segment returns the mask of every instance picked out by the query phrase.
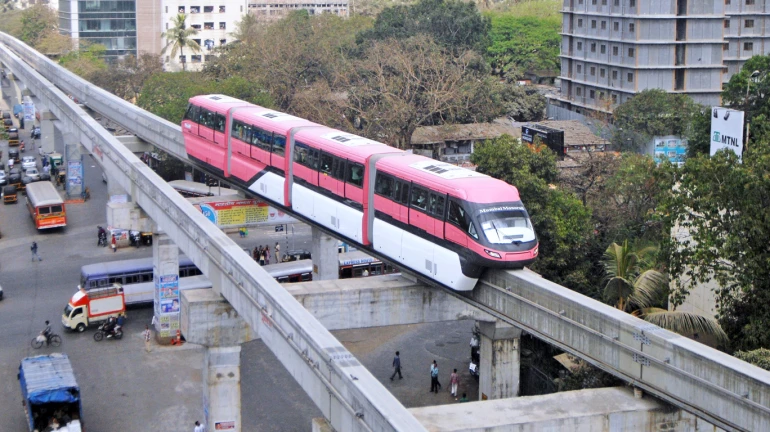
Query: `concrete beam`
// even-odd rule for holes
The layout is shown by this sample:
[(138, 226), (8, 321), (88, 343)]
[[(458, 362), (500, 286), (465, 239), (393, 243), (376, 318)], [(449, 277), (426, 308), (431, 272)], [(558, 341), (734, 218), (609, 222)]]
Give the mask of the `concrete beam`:
[(499, 400), (413, 408), (409, 410), (427, 430), (449, 432), (500, 432), (575, 431), (580, 432), (599, 431), (628, 432), (664, 430), (674, 432), (703, 431), (718, 432), (722, 430), (688, 413), (675, 409), (653, 398), (636, 399), (630, 388), (618, 387), (585, 390)]
[(212, 289), (194, 289), (181, 291), (181, 320), (180, 325), (182, 333), (188, 342), (203, 345), (208, 347), (229, 346), (239, 345), (254, 339), (254, 333), (248, 324), (226, 300)]
[(153, 145), (142, 139), (136, 136), (131, 135), (127, 136), (117, 136), (116, 138), (133, 153), (153, 152)]

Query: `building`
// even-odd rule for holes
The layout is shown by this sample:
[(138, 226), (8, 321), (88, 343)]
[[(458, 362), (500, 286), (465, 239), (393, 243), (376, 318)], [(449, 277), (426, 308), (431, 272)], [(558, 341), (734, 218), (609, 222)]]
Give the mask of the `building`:
[(578, 112), (586, 109), (608, 112), (644, 89), (659, 88), (668, 91), (688, 94), (698, 102), (707, 105), (719, 105), (722, 87), (750, 56), (770, 53), (767, 25), (770, 13), (763, 11), (770, 0), (564, 0), (561, 57), (560, 94), (550, 100), (553, 104)]
[(336, 0), (329, 2), (322, 0), (304, 0), (300, 1), (284, 0), (258, 0), (258, 2), (248, 4), (249, 12), (257, 16), (260, 21), (265, 22), (275, 21), (284, 17), (292, 10), (307, 10), (310, 15), (314, 15), (328, 13), (345, 17), (349, 16), (348, 4), (348, 0)]
[(93, 1), (59, 0), (59, 32), (72, 38), (75, 46), (79, 46), (81, 41), (105, 46), (107, 59), (120, 57), (131, 54), (136, 55), (137, 51), (136, 8), (137, 3), (133, 0), (107, 0)]

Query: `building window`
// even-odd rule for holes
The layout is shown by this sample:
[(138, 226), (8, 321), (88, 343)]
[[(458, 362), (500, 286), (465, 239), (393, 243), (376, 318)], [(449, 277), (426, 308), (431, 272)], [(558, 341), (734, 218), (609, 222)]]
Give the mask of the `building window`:
[(755, 3), (755, 1), (753, 0), (746, 0), (746, 5), (754, 5)]
[(618, 72), (619, 71), (616, 70), (612, 71), (612, 78), (613, 80), (617, 80), (618, 78)]
[(183, 14), (185, 13), (185, 8), (184, 6), (180, 6), (178, 10), (178, 13)]
[(603, 20), (601, 23), (601, 28), (602, 30), (606, 30), (607, 26), (606, 25), (606, 21)]
[(592, 5), (597, 5), (597, 0), (592, 0)]
[(620, 2), (620, 0), (614, 0), (614, 6), (619, 6)]
[(629, 32), (634, 33), (635, 31), (635, 24), (633, 23), (629, 23)]
[(612, 102), (613, 104), (617, 104), (618, 101), (617, 94), (612, 94), (611, 99), (612, 97)]
[(604, 92), (603, 91), (599, 93), (599, 100), (604, 100), (605, 96)]
[(605, 54), (606, 52), (606, 47), (605, 45), (601, 45), (600, 50), (601, 54)]
[(744, 42), (744, 43), (743, 47), (744, 51), (753, 51), (753, 42)]
[(200, 13), (200, 7), (198, 6), (191, 6), (190, 9), (190, 14), (195, 14)]
[(207, 30), (213, 30), (214, 28), (214, 23), (212, 22), (205, 22), (204, 25), (204, 29)]
[(582, 65), (577, 65), (577, 73), (582, 73)]
[(629, 6), (631, 7), (635, 7), (636, 1), (634, 0), (630, 0), (629, 2)]
[(167, 22), (165, 25), (166, 31), (167, 29), (168, 31), (169, 25)]
[(576, 95), (578, 96), (582, 96), (582, 88), (578, 87), (577, 89), (576, 87)]
[(619, 22), (614, 22), (613, 25), (613, 30), (617, 32), (618, 30), (619, 32)]
[(725, 5), (729, 5), (731, 4), (731, 0), (725, 0)]
[(730, 20), (724, 20), (724, 28), (726, 29), (730, 28)]
[(201, 55), (191, 55), (191, 62), (194, 63), (200, 63), (202, 60)]
[(723, 46), (723, 51), (728, 51), (729, 49), (729, 43), (724, 43)]
[(204, 6), (204, 13), (213, 13), (213, 6)]
[(602, 0), (602, 5), (606, 6), (607, 4), (607, 0)]
[(627, 81), (629, 82), (633, 82), (633, 73), (628, 73), (627, 76)]
[(604, 68), (601, 68), (600, 71), (600, 77), (604, 78), (606, 74), (606, 72)]
[(220, 22), (219, 25), (219, 29), (221, 30), (225, 30), (226, 28), (226, 23), (224, 22)]
[(186, 63), (186, 56), (182, 55), (180, 56), (179, 57), (179, 62), (182, 63)]
[(582, 51), (582, 47), (583, 43), (582, 42), (578, 42), (577, 45), (577, 49), (578, 51)]
[(591, 76), (595, 76), (596, 72), (596, 68), (593, 66), (591, 67), (590, 68), (590, 74)]
[(754, 21), (752, 18), (751, 20), (747, 19), (746, 21), (745, 19), (745, 28), (753, 28), (754, 26)]
[(619, 48), (616, 46), (614, 46), (612, 52), (613, 50), (613, 56), (617, 56), (619, 52)]
[(225, 45), (226, 43), (226, 39), (220, 39), (220, 45)]
[(590, 98), (593, 99), (595, 98), (595, 90), (590, 90), (589, 95)]
[(629, 48), (628, 51), (628, 57), (632, 57), (631, 58), (635, 57), (635, 49), (633, 48)]
[(583, 26), (583, 21), (582, 19), (578, 19), (577, 27), (582, 28)]
[(226, 11), (226, 6), (222, 5), (220, 5), (218, 9), (219, 11), (219, 13), (225, 13)]
[(168, 6), (165, 6), (165, 13), (168, 13)]
[(592, 29), (596, 29), (597, 25), (596, 24), (596, 20), (592, 20), (591, 23), (591, 27)]
[(591, 52), (596, 52), (596, 43), (591, 43)]

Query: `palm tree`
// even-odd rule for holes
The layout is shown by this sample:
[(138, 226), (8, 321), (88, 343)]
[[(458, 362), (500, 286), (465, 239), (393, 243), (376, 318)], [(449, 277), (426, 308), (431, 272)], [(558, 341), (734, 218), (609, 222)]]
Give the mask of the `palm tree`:
[[(167, 44), (162, 51), (162, 55), (171, 46), (171, 50), (170, 57), (175, 58), (178, 51), (180, 56), (184, 56), (184, 48), (187, 47), (193, 52), (200, 52), (201, 48), (199, 44), (190, 37), (197, 34), (197, 30), (193, 28), (186, 28), (186, 15), (183, 13), (178, 13), (172, 20), (172, 27), (166, 32), (162, 33), (162, 37), (166, 38)], [(182, 62), (184, 72), (186, 70), (186, 60)]]
[(697, 333), (714, 336), (720, 343), (727, 343), (727, 336), (715, 320), (699, 315), (685, 312), (671, 311), (656, 306), (668, 296), (668, 279), (666, 275), (652, 268), (651, 262), (647, 260), (656, 250), (652, 246), (636, 250), (629, 245), (627, 239), (621, 246), (616, 243), (611, 244), (605, 252), (603, 262), (606, 275), (606, 285), (604, 291), (604, 299), (617, 308), (661, 327), (683, 335), (691, 335)]

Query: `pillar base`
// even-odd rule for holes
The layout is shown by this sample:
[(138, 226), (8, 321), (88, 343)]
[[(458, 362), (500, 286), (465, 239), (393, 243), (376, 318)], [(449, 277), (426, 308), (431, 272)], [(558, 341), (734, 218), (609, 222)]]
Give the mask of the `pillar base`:
[(219, 430), (225, 430), (237, 432), (241, 432), (241, 403), (240, 380), (240, 360), (241, 346), (232, 346), (230, 347), (209, 347), (204, 357), (204, 407), (207, 428), (212, 431)]
[(337, 240), (318, 229), (312, 228), (312, 248), (311, 253), (312, 257), (313, 269), (312, 276), (314, 281), (319, 280), (335, 280), (339, 278), (339, 256), (337, 248)]
[(519, 395), (520, 377), (520, 351), (519, 346), (521, 330), (501, 321), (493, 322), (482, 322), (478, 322), (481, 335), (480, 356), (479, 400), (511, 398)]

